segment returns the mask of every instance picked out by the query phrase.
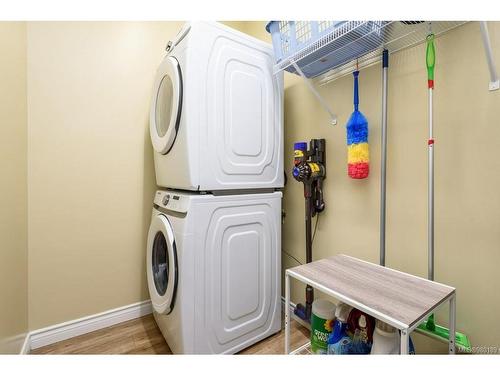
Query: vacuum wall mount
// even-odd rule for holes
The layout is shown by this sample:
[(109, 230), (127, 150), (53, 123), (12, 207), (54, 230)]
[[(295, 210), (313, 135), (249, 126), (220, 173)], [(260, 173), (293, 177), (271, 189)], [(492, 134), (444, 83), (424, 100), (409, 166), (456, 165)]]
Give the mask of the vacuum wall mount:
[[(292, 173), (294, 178), (298, 181), (304, 183), (305, 212), (306, 234), (306, 263), (312, 262), (312, 217), (324, 210), (325, 206), (323, 195), (323, 181), (326, 176), (326, 172), (325, 139), (312, 139), (309, 144), (309, 149), (306, 142), (298, 142), (294, 144), (294, 165)], [(299, 318), (306, 321), (310, 321), (314, 292), (312, 286), (306, 285), (306, 300), (305, 305), (300, 303), (296, 305), (294, 312)]]

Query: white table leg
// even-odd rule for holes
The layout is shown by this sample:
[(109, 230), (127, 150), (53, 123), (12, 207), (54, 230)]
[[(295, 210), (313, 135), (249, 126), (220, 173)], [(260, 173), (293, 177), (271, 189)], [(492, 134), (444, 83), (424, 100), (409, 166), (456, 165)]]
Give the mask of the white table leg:
[(456, 294), (452, 294), (454, 295), (450, 298), (449, 305), (449, 354), (455, 354), (455, 346), (456, 324)]
[(409, 352), (409, 334), (407, 330), (400, 330), (400, 338), (401, 336), (400, 345), (400, 353), (401, 355), (410, 353)]
[(289, 309), (290, 303), (290, 277), (286, 271), (285, 274), (285, 354), (289, 354), (290, 352), (290, 307)]

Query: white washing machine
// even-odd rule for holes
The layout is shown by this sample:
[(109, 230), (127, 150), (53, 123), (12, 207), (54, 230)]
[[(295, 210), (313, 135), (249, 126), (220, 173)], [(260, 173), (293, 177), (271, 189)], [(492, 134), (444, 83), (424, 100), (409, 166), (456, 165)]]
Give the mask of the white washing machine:
[(271, 45), (215, 22), (192, 22), (185, 24), (173, 42), (169, 42), (169, 50), (157, 71), (153, 89), (150, 116), (150, 133), (154, 151), (154, 158), (157, 186), (194, 191), (210, 191), (283, 187), (284, 178), (283, 165), (283, 77), (282, 72), (273, 76), (274, 57)]
[(173, 353), (198, 354), (219, 353), (235, 353), (265, 338), (281, 329), (281, 192), (258, 194), (216, 196), (209, 194), (198, 194), (168, 190), (156, 192), (147, 248), (147, 273), (148, 285), (156, 321)]

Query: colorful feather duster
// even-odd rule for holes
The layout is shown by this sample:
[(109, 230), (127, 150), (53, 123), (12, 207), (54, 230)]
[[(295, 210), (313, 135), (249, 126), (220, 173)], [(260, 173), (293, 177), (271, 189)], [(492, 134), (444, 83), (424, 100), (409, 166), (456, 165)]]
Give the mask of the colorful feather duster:
[(369, 156), (368, 133), (368, 122), (364, 115), (359, 110), (358, 79), (359, 71), (353, 72), (354, 78), (354, 110), (346, 126), (347, 134), (348, 158), (348, 175), (354, 179), (363, 179), (369, 176)]

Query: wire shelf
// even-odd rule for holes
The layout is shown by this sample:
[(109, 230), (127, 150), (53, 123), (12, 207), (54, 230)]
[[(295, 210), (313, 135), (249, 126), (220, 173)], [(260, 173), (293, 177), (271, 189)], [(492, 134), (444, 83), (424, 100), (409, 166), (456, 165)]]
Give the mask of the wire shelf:
[[(424, 42), (427, 35), (431, 32), (438, 36), (467, 22), (459, 21), (405, 22), (397, 21), (371, 22), (370, 32), (360, 34), (360, 30), (366, 30), (365, 26), (369, 21), (348, 21), (316, 41), (277, 63), (274, 67), (275, 73), (288, 69), (296, 63), (321, 50), (321, 54), (325, 56), (334, 53), (336, 60), (349, 62), (334, 66), (330, 65), (329, 69), (317, 78), (319, 84), (323, 85), (352, 72), (356, 67), (356, 63), (362, 68), (378, 63), (383, 49), (387, 49), (391, 54)], [(352, 58), (352, 49), (359, 48), (361, 44), (368, 53)]]
[(313, 354), (311, 348), (311, 343), (309, 342), (307, 342), (295, 350), (290, 353), (292, 355), (309, 355)]

